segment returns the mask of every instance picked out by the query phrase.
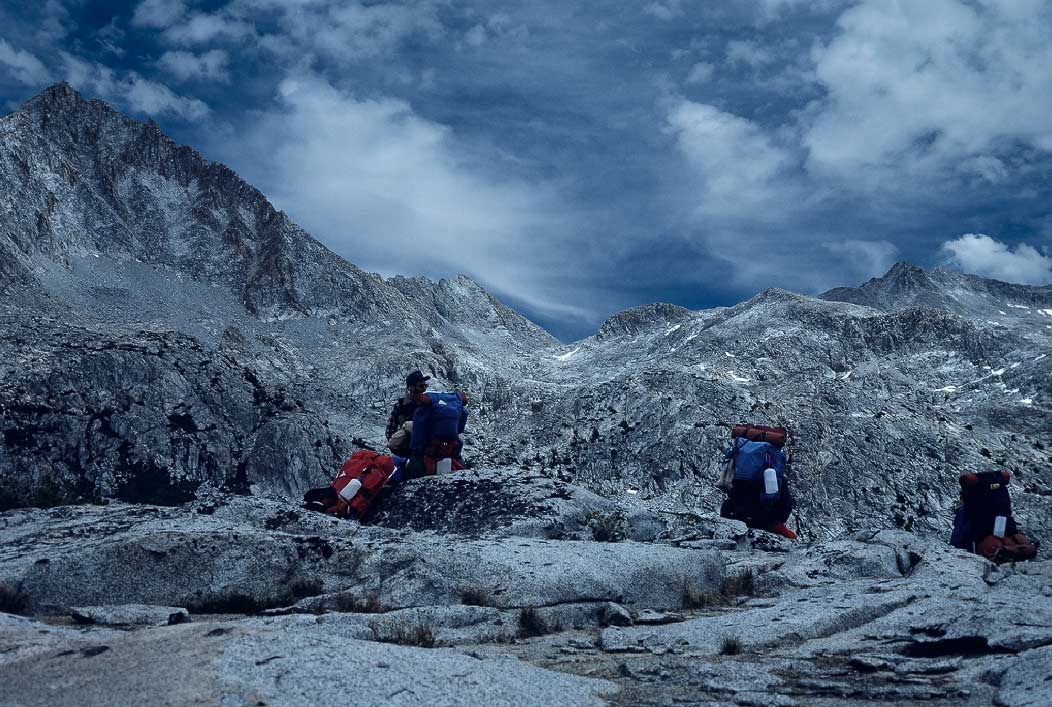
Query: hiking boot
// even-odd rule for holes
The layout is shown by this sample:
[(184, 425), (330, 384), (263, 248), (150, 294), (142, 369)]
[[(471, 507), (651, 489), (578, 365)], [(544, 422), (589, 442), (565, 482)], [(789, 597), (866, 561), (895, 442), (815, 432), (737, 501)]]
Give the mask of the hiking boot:
[(767, 529), (768, 531), (785, 537), (791, 540), (797, 540), (797, 535), (783, 523), (776, 523), (771, 525)]

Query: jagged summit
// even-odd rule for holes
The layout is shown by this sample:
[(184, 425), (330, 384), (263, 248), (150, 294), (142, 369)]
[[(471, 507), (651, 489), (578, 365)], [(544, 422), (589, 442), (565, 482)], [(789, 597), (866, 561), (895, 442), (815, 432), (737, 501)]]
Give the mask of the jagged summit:
[[(162, 290), (170, 284), (140, 282), (144, 273), (131, 272), (139, 262), (159, 273), (176, 273), (230, 292), (249, 314), (265, 320), (320, 317), (384, 326), (393, 321), (422, 333), (435, 327), (452, 334), (446, 322), (459, 318), (460, 328), (484, 330), (496, 326), (528, 347), (553, 345), (555, 339), (498, 302), (481, 287), (458, 277), (457, 304), (450, 304), (449, 284), (426, 282), (407, 290), (363, 271), (328, 249), (272, 206), (265, 196), (225, 165), (208, 160), (192, 148), (175, 143), (154, 121), (143, 123), (122, 114), (101, 100), (87, 100), (66, 82), (49, 87), (0, 120), (0, 187), (10, 203), (0, 222), (0, 291), (35, 280), (36, 289), (69, 301), (70, 277), (90, 288), (99, 266), (121, 263), (118, 287), (134, 292)], [(63, 270), (41, 272), (40, 263), (58, 264)], [(77, 308), (91, 307), (91, 297), (77, 297)]]
[[(46, 88), (20, 105), (19, 111), (33, 111), (51, 107), (58, 107), (68, 109), (81, 104), (85, 104), (89, 102), (66, 81), (61, 81)], [(101, 105), (107, 105), (100, 101)]]
[(905, 261), (899, 261), (885, 275), (871, 279), (858, 288), (844, 287), (832, 289), (818, 296), (823, 299), (848, 302), (886, 310), (890, 310), (913, 306), (928, 306), (937, 307), (944, 304), (937, 287), (925, 270)]
[(943, 309), (971, 318), (987, 318), (1000, 315), (1005, 312), (1017, 317), (1031, 310), (1052, 307), (1052, 286), (1031, 286), (1008, 283), (942, 268), (925, 270), (907, 262), (898, 262), (882, 277), (871, 279), (858, 288), (847, 287), (835, 288), (819, 295), (822, 299), (852, 303), (887, 311), (892, 311), (916, 307), (925, 307)]

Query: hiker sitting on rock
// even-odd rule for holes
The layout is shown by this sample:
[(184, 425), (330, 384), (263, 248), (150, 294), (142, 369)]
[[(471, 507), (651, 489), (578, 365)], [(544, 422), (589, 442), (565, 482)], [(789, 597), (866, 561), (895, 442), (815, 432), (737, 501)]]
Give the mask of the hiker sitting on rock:
[(415, 370), (405, 378), (406, 390), (404, 397), (395, 402), (387, 424), (386, 435), (389, 448), (394, 455), (404, 457), (409, 457), (411, 453), (410, 444), (412, 428), (412, 420), (417, 408), (416, 395), (424, 393), (427, 389), (430, 376), (426, 376), (419, 370)]
[(464, 468), (461, 456), (462, 444), (459, 436), (465, 429), (467, 417), (467, 396), (461, 392), (420, 392), (413, 396), (417, 407), (413, 417), (410, 447), (411, 455), (406, 471), (407, 479), (459, 470)]

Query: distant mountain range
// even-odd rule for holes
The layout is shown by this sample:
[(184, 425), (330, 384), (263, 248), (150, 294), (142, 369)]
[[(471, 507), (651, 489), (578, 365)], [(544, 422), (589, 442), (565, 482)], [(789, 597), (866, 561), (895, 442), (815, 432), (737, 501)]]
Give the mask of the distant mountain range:
[(326, 480), (356, 443), (380, 446), (387, 413), (409, 369), (427, 369), (441, 386), (466, 390), (473, 400), (466, 455), (475, 465), (519, 468), (578, 482), (621, 503), (677, 512), (716, 509), (720, 498), (711, 481), (731, 424), (744, 420), (785, 424), (792, 432), (793, 482), (800, 509), (790, 524), (812, 538), (873, 524), (946, 532), (961, 471), (1004, 466), (1017, 475), (1014, 491), (1020, 520), (1042, 534), (1052, 527), (1052, 290), (901, 264), (858, 288), (838, 288), (815, 298), (773, 288), (733, 307), (699, 311), (658, 303), (618, 313), (591, 337), (565, 347), (469, 279), (382, 278), (359, 269), (323, 247), (229, 169), (169, 140), (154, 123), (141, 124), (58, 83), (0, 120), (0, 507), (120, 498), (156, 502), (185, 501), (202, 482), (289, 497)]

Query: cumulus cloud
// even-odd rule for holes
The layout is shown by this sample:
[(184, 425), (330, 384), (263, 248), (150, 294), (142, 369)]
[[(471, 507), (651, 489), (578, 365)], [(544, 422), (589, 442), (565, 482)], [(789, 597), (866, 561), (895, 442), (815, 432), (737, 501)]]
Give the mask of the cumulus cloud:
[(945, 242), (940, 251), (946, 264), (958, 267), (963, 271), (1004, 281), (1034, 285), (1052, 284), (1052, 257), (1043, 254), (1025, 242), (1012, 247), (985, 234), (965, 234), (957, 239)]
[[(240, 139), (225, 146), (238, 156), (232, 162), (298, 222), (346, 258), (363, 267), (386, 274), (411, 272), (442, 276), (466, 271), (492, 289), (551, 317), (588, 318), (592, 312), (567, 295), (565, 279), (571, 261), (566, 258), (566, 244), (573, 227), (557, 195), (550, 188), (499, 178), (497, 169), (459, 144), (449, 128), (420, 117), (407, 102), (390, 98), (362, 99), (341, 91), (315, 75), (284, 79), (280, 86), (277, 107), (256, 118)], [(246, 162), (245, 155), (257, 155), (258, 162)]]
[(1010, 2), (947, 0), (889, 3), (882, 0), (865, 0), (841, 14), (834, 38), (814, 49), (815, 74), (828, 96), (815, 105), (804, 139), (810, 151), (810, 166), (818, 173), (844, 174), (869, 168), (889, 169), (902, 174), (937, 174), (973, 157), (993, 156), (1019, 145), (1052, 152), (1052, 124), (1047, 118), (1052, 108), (1052, 45), (1047, 40), (1052, 21), (1052, 5), (1033, 1)]
[(180, 81), (199, 80), (207, 80), (224, 82), (229, 80), (227, 66), (229, 58), (227, 52), (219, 49), (213, 49), (199, 55), (184, 51), (169, 51), (164, 53), (158, 61), (158, 66), (170, 73)]
[(27, 51), (18, 49), (0, 37), (0, 66), (4, 67), (9, 74), (16, 82), (30, 86), (39, 85), (47, 82), (50, 77), (50, 73), (44, 64), (33, 54)]
[(209, 112), (208, 106), (198, 99), (179, 96), (166, 86), (143, 77), (135, 72), (119, 74), (109, 67), (85, 61), (62, 51), (60, 55), (63, 62), (66, 80), (80, 91), (114, 102), (135, 112), (151, 116), (168, 114), (192, 121), (203, 119)]
[(680, 150), (693, 167), (701, 183), (700, 206), (708, 214), (748, 213), (780, 196), (785, 185), (779, 178), (782, 172), (792, 164), (792, 155), (780, 146), (756, 123), (710, 105), (679, 99), (672, 103), (667, 115), (667, 132), (673, 135)]
[(186, 4), (181, 0), (143, 0), (135, 9), (131, 21), (132, 25), (139, 27), (145, 27), (162, 29), (171, 25), (183, 17), (186, 12)]

